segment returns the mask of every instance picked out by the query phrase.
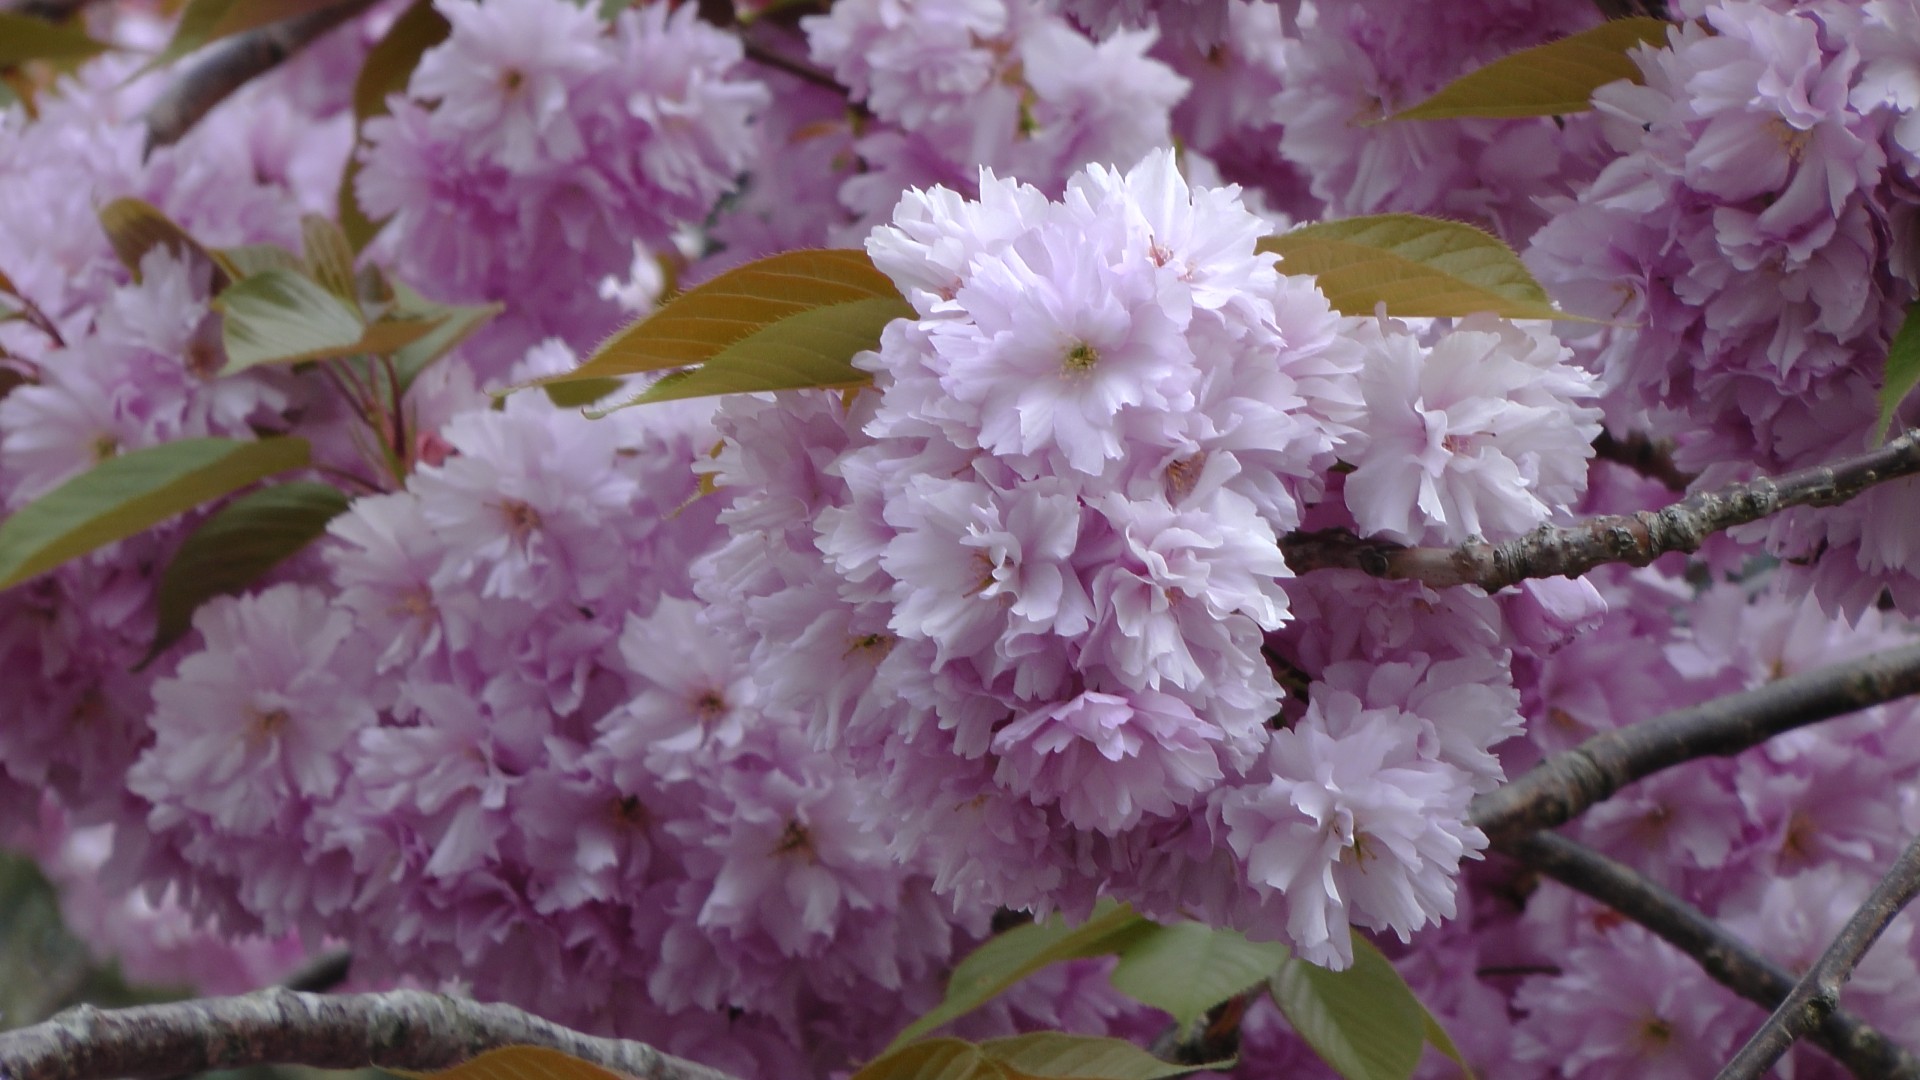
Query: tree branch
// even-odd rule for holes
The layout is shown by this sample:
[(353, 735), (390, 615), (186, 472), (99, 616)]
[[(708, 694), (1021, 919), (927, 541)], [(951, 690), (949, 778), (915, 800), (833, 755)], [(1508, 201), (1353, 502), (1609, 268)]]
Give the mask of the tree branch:
[(377, 0), (343, 0), (336, 4), (233, 36), (208, 47), (202, 59), (166, 89), (145, 114), (148, 134), (145, 153), (177, 141), (214, 106), (250, 80), (272, 69), (319, 37), (366, 11)]
[(1640, 431), (1617, 438), (1604, 429), (1593, 444), (1596, 457), (1622, 465), (1677, 492), (1684, 492), (1696, 478), (1678, 468), (1671, 458), (1672, 444), (1665, 441), (1656, 441)]
[(80, 12), (98, 0), (16, 0), (11, 3), (0, 3), (0, 10), (54, 22), (62, 22)]
[(153, 1078), (270, 1063), (298, 1064), (323, 1068), (357, 1068), (371, 1065), (421, 1071), (440, 1070), (491, 1048), (514, 1044), (551, 1047), (643, 1080), (734, 1080), (726, 1073), (665, 1054), (642, 1043), (599, 1038), (578, 1033), (504, 1004), (475, 1002), (410, 989), (374, 994), (324, 996), (277, 988), (241, 996), (108, 1010), (79, 1005), (37, 1025), (0, 1034), (0, 1080), (97, 1080)]
[(1475, 798), (1470, 809), (1471, 820), (1494, 841), (1563, 824), (1626, 785), (1671, 766), (1709, 755), (1731, 756), (1784, 732), (1920, 692), (1920, 643), (1886, 651), (1796, 675), (1597, 735), (1575, 748), (1550, 757), (1505, 786)]
[[(1792, 974), (1760, 954), (1690, 904), (1623, 865), (1560, 835), (1543, 832), (1497, 842), (1494, 846), (1554, 880), (1610, 906), (1693, 958), (1710, 977), (1748, 1000), (1771, 1008), (1787, 999), (1796, 986)], [(1835, 1006), (1810, 1027), (1811, 1038), (1861, 1080), (1920, 1080), (1920, 1060), (1860, 1019)]]
[(1843, 985), (1883, 931), (1920, 890), (1920, 837), (1913, 841), (1877, 885), (1823, 955), (1792, 988), (1769, 1017), (1719, 1074), (1719, 1080), (1759, 1080), (1799, 1037), (1821, 1028), (1824, 1022), (1839, 1014), (1839, 996)]
[(1282, 550), (1295, 574), (1326, 568), (1357, 569), (1376, 577), (1417, 580), (1436, 588), (1473, 584), (1492, 592), (1526, 579), (1556, 576), (1575, 577), (1605, 563), (1648, 564), (1669, 551), (1693, 552), (1712, 534), (1795, 507), (1839, 505), (1878, 484), (1920, 472), (1920, 432), (1910, 432), (1874, 450), (1832, 464), (1731, 484), (1712, 491), (1698, 492), (1661, 510), (1595, 517), (1565, 528), (1543, 526), (1528, 535), (1497, 544), (1472, 539), (1453, 548), (1408, 547), (1387, 541), (1358, 538), (1343, 529), (1291, 534), (1281, 540)]

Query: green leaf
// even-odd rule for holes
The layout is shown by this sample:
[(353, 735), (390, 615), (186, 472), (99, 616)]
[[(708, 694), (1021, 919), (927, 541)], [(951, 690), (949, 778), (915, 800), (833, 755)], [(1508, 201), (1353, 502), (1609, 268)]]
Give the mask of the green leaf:
[[(403, 92), (424, 51), (447, 39), (451, 26), (429, 0), (415, 0), (392, 24), (380, 40), (369, 51), (356, 80), (353, 95), (356, 139), (363, 132), (367, 119), (388, 113), (388, 95)], [(360, 166), (358, 154), (350, 154), (336, 199), (342, 231), (357, 252), (378, 232), (381, 224), (367, 217), (358, 203), (354, 185)]]
[(360, 345), (366, 327), (358, 311), (307, 276), (295, 270), (269, 269), (237, 282), (214, 300), (213, 306), (224, 314), (224, 336), (228, 362), (223, 375), (265, 363), (283, 363), (369, 351)]
[(99, 211), (99, 219), (116, 254), (138, 283), (141, 277), (140, 264), (145, 254), (157, 246), (166, 245), (176, 258), (191, 262), (202, 261), (214, 267), (211, 289), (216, 295), (224, 290), (237, 274), (230, 263), (202, 246), (193, 237), (154, 206), (139, 199), (123, 197), (111, 201)]
[(308, 464), (308, 443), (298, 438), (272, 438), (251, 442), (214, 438), (182, 440), (112, 457), (15, 512), (0, 525), (0, 589), (8, 587), (273, 474)]
[(350, 506), (346, 495), (326, 483), (298, 481), (257, 490), (239, 497), (208, 518), (186, 538), (161, 577), (157, 593), (157, 628), (150, 650), (139, 666), (144, 667), (188, 632), (194, 611), (209, 598), (241, 592), (324, 533), (327, 523)]
[(1063, 1080), (1080, 1077), (1089, 1080), (1161, 1080), (1193, 1071), (1229, 1068), (1231, 1062), (1215, 1062), (1197, 1065), (1175, 1064), (1156, 1058), (1132, 1043), (1120, 1039), (1074, 1035), (1061, 1032), (1040, 1032), (1014, 1037), (989, 1040), (978, 1045), (983, 1056), (1016, 1080), (1024, 1077)]
[(1640, 84), (1644, 78), (1628, 52), (1641, 44), (1664, 45), (1673, 23), (1649, 17), (1632, 17), (1608, 21), (1583, 32), (1514, 53), (1452, 81), (1422, 103), (1389, 116), (1388, 120), (1478, 118), (1512, 118), (1570, 114), (1590, 110), (1593, 90), (1624, 78)]
[(889, 1045), (891, 1051), (983, 1005), (1028, 976), (1056, 962), (1117, 953), (1139, 939), (1156, 926), (1125, 905), (1109, 906), (1103, 904), (1085, 924), (1069, 929), (1059, 917), (1044, 923), (1030, 923), (1007, 931), (982, 944), (956, 966), (949, 980), (944, 1001), (907, 1027)]
[(253, 244), (217, 249), (217, 254), (227, 265), (232, 267), (237, 278), (249, 277), (269, 269), (280, 269), (304, 271), (305, 263), (301, 257), (286, 249), (273, 244)]
[[(886, 276), (876, 270), (864, 250), (795, 250), (735, 268), (674, 298), (648, 317), (615, 334), (576, 370), (537, 381), (539, 385), (632, 375), (721, 361), (733, 374), (721, 381), (750, 381), (756, 371), (785, 385), (855, 386), (868, 378), (848, 363), (856, 352), (877, 346), (880, 329), (894, 317), (911, 317), (913, 312)], [(783, 345), (789, 330), (799, 339)]]
[(6, 68), (37, 60), (65, 64), (83, 61), (108, 50), (109, 46), (90, 37), (82, 26), (57, 24), (27, 15), (0, 11), (0, 68)]
[(1422, 1004), (1422, 1011), (1424, 1016), (1423, 1033), (1426, 1042), (1434, 1047), (1458, 1066), (1465, 1080), (1476, 1080), (1475, 1074), (1464, 1056), (1439, 1020)]
[(505, 308), (501, 303), (478, 305), (449, 305), (428, 301), (404, 285), (396, 283), (393, 287), (395, 294), (393, 314), (396, 318), (435, 320), (435, 329), (393, 352), (393, 362), (403, 390), (410, 387), (421, 371), (456, 347), (470, 335)]
[(1514, 319), (1575, 319), (1554, 307), (1546, 293), (1510, 248), (1490, 234), (1466, 224), (1409, 214), (1387, 214), (1309, 225), (1260, 241), (1259, 250), (1280, 253), (1282, 273), (1315, 275), (1316, 283), (1335, 309), (1346, 315), (1372, 316), (1378, 303), (1385, 303), (1389, 314), (1402, 317), (1459, 317), (1483, 311)]
[(1415, 1071), (1426, 1039), (1426, 1011), (1388, 960), (1357, 934), (1353, 935), (1354, 966), (1337, 973), (1297, 958), (1290, 960), (1270, 982), (1273, 997), (1292, 1026), (1329, 1066), (1347, 1080), (1404, 1080)]
[(1211, 928), (1196, 921), (1155, 926), (1122, 950), (1119, 962), (1109, 978), (1114, 986), (1137, 1001), (1170, 1013), (1183, 1033), (1213, 1007), (1275, 975), (1292, 954), (1286, 945), (1273, 942), (1252, 942), (1236, 931)]
[(306, 269), (313, 280), (351, 306), (357, 306), (355, 253), (339, 226), (327, 218), (308, 213), (301, 218)]
[(335, 6), (344, 0), (188, 0), (172, 38), (163, 51), (150, 61), (145, 70), (160, 67), (220, 39), (307, 13)]
[(637, 397), (616, 407), (728, 393), (816, 388), (845, 389), (869, 385), (871, 374), (853, 366), (850, 359), (859, 352), (877, 347), (881, 331), (894, 319), (913, 313), (902, 300), (865, 299), (800, 312), (732, 344), (700, 366), (663, 377)]
[(1879, 394), (1879, 413), (1872, 442), (1877, 445), (1885, 440), (1898, 407), (1920, 381), (1920, 300), (1909, 305), (1901, 325), (1891, 341), (1884, 370), (1883, 385)]

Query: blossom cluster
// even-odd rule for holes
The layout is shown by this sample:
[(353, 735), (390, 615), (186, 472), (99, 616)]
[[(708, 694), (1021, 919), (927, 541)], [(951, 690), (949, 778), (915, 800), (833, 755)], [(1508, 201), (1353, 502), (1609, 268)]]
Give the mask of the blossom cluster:
[[(1920, 60), (1910, 3), (1813, 3), (1790, 5), (1731, 2), (1683, 5), (1691, 22), (1672, 30), (1666, 47), (1636, 50), (1645, 85), (1613, 84), (1594, 95), (1611, 153), (1605, 168), (1534, 237), (1528, 261), (1574, 311), (1633, 328), (1604, 331), (1591, 346), (1594, 364), (1616, 387), (1609, 420), (1676, 441), (1678, 464), (1709, 482), (1812, 465), (1863, 450), (1874, 430), (1882, 359), (1916, 291), (1908, 238), (1915, 228), (1912, 71)], [(1832, 607), (1859, 613), (1888, 588), (1905, 611), (1920, 610), (1920, 585), (1911, 574), (1915, 489), (1911, 482), (1882, 487), (1834, 514), (1784, 514), (1754, 532)]]
[[(739, 40), (697, 20), (695, 5), (647, 5), (623, 11), (605, 28), (590, 7), (535, 0), (464, 0), (438, 6), (452, 27), (446, 42), (425, 51), (403, 95), (388, 99), (389, 115), (369, 119), (356, 191), (366, 213), (389, 221), (378, 248), (403, 280), (432, 283), (441, 300), (512, 302), (470, 353), (484, 374), (498, 377), (531, 345), (552, 335), (588, 348), (623, 319), (622, 309), (579, 284), (626, 271), (637, 245), (665, 249), (680, 224), (705, 218), (753, 159), (755, 117), (770, 101), (767, 86), (740, 71), (742, 51)], [(568, 265), (565, 275), (535, 269)]]
[[(1191, 189), (1165, 152), (1124, 173), (1096, 166), (1071, 180), (1062, 200), (983, 172), (978, 203), (943, 189), (910, 192), (868, 247), (920, 316), (893, 324), (860, 364), (875, 373), (875, 391), (854, 399), (740, 400), (723, 405), (717, 473), (733, 538), (700, 579), (716, 620), (737, 626), (770, 697), (817, 704), (808, 720), (819, 742), (881, 787), (876, 809), (899, 828), (895, 851), (932, 859), (938, 888), (976, 902), (1084, 913), (1104, 894), (1170, 917), (1186, 911), (1291, 942), (1316, 961), (1346, 963), (1349, 922), (1406, 934), (1453, 912), (1452, 874), (1485, 840), (1464, 819), (1467, 800), (1502, 776), (1488, 749), (1519, 730), (1501, 614), (1489, 604), (1477, 633), (1424, 651), (1367, 648), (1279, 660), (1313, 680), (1304, 716), (1288, 719), (1268, 637), (1289, 628), (1299, 596), (1324, 605), (1312, 625), (1337, 626), (1362, 610), (1291, 575), (1277, 542), (1315, 512), (1405, 540), (1517, 536), (1578, 498), (1597, 421), (1593, 382), (1550, 337), (1491, 319), (1433, 328), (1337, 316), (1314, 286), (1255, 250), (1264, 227), (1229, 188)], [(1333, 494), (1326, 479), (1337, 457), (1356, 466)]]

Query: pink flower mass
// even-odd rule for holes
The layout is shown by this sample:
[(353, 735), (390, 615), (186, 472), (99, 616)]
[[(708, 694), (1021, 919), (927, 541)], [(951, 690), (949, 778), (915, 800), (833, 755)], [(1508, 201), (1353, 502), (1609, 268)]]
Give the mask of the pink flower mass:
[[(352, 990), (417, 987), (516, 1006), (581, 1031), (644, 1042), (744, 1079), (852, 1076), (912, 1023), (1041, 941), (1055, 952), (939, 1031), (968, 1041), (1060, 1030), (1244, 1078), (1363, 1075), (1315, 1020), (1357, 984), (1387, 1026), (1400, 983), (1423, 1005), (1413, 1054), (1378, 1077), (1598, 1080), (1704, 1076), (1725, 1064), (1768, 1011), (1629, 905), (1542, 862), (1499, 800), (1570, 768), (1601, 800), (1560, 799), (1554, 830), (1794, 977), (1816, 963), (1920, 829), (1920, 714), (1862, 666), (1906, 657), (1920, 612), (1920, 483), (1894, 455), (1920, 414), (1910, 389), (1920, 316), (1920, 7), (1911, 0), (806, 0), (802, 3), (340, 0), (327, 30), (187, 117), (221, 50), (260, 43), (208, 3), (0, 4), (0, 842), (57, 887), (63, 920), (130, 979), (221, 994), (263, 986), (329, 949), (350, 952)], [(1400, 116), (1462, 77), (1578, 33), (1622, 74), (1545, 105), (1485, 102), (1435, 120)], [(1920, 1054), (1920, 935), (1896, 921), (1852, 972), (1841, 1017)], [(1679, 765), (1619, 779), (1589, 742), (1770, 708), (1821, 678), (1846, 700), (1802, 702), (1754, 745), (1684, 744)], [(1832, 1038), (1795, 1043), (1777, 1076), (1865, 1075)], [(1846, 490), (1793, 495), (1818, 466)], [(1599, 558), (1529, 561), (1578, 540)], [(163, 55), (175, 32), (221, 37)], [(696, 377), (730, 392), (676, 401)]]

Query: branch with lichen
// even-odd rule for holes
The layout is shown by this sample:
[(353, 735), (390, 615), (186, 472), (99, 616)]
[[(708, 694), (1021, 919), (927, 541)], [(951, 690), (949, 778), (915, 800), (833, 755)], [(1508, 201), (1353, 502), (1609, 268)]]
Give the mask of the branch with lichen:
[(336, 4), (237, 34), (206, 48), (201, 58), (161, 94), (144, 116), (147, 129), (146, 153), (177, 141), (223, 99), (253, 79), (269, 71), (328, 32), (366, 11), (376, 0), (343, 0)]
[(504, 1004), (483, 1003), (413, 990), (330, 996), (277, 988), (244, 995), (111, 1010), (80, 1006), (30, 1027), (0, 1033), (0, 1080), (95, 1080), (157, 1078), (275, 1063), (339, 1069), (376, 1066), (419, 1071), (441, 1070), (490, 1049), (513, 1044), (549, 1047), (642, 1080), (735, 1080), (726, 1073), (672, 1056), (638, 1042), (599, 1038), (573, 1031)]
[[(1796, 987), (1794, 977), (1682, 899), (1625, 866), (1564, 837), (1541, 831), (1495, 843), (1495, 847), (1548, 877), (1608, 905), (1693, 958), (1709, 976), (1749, 1001), (1771, 1008), (1787, 1000)], [(1920, 1080), (1920, 1060), (1876, 1029), (1844, 1010), (1834, 1007), (1808, 1029), (1809, 1037), (1861, 1080)]]
[(1411, 547), (1383, 540), (1361, 538), (1341, 529), (1289, 534), (1280, 544), (1294, 573), (1333, 568), (1357, 569), (1376, 577), (1420, 581), (1435, 588), (1477, 584), (1490, 593), (1524, 580), (1557, 576), (1576, 577), (1606, 563), (1645, 566), (1668, 552), (1695, 552), (1710, 535), (1796, 507), (1840, 505), (1878, 484), (1920, 473), (1920, 432), (1910, 432), (1874, 450), (1835, 463), (1737, 483), (1694, 494), (1661, 510), (1595, 517), (1566, 527), (1544, 526), (1524, 536), (1497, 544), (1473, 539), (1452, 548)]
[(1732, 756), (1787, 731), (1920, 693), (1920, 644), (1914, 644), (1803, 672), (1595, 736), (1577, 747), (1550, 757), (1503, 787), (1475, 798), (1470, 811), (1472, 822), (1495, 841), (1563, 824), (1632, 782), (1669, 767), (1706, 756)]

